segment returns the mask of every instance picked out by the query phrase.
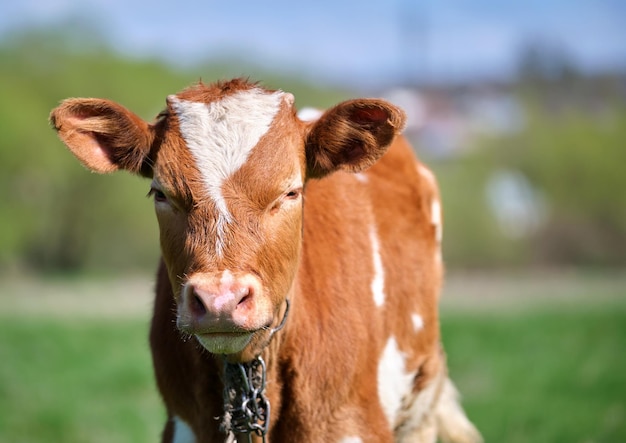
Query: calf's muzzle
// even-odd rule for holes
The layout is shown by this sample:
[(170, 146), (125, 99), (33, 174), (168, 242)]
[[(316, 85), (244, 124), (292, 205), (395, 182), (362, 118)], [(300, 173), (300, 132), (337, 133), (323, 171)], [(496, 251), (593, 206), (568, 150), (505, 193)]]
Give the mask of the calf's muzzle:
[(251, 333), (267, 325), (272, 319), (267, 317), (268, 312), (262, 299), (262, 287), (258, 277), (248, 273), (235, 274), (226, 270), (219, 273), (192, 275), (183, 286), (178, 307), (178, 328), (187, 333), (197, 335)]

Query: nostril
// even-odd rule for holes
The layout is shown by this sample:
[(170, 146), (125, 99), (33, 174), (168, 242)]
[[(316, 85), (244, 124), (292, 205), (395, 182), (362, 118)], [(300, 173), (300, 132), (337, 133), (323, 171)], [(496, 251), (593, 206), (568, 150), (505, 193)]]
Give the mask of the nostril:
[(253, 290), (252, 287), (242, 287), (240, 291), (240, 295), (239, 300), (237, 304), (238, 306), (243, 304), (245, 303), (252, 298), (253, 294)]
[(194, 315), (198, 316), (202, 316), (207, 313), (206, 307), (203, 302), (201, 298), (194, 292), (193, 295), (190, 305), (191, 310)]

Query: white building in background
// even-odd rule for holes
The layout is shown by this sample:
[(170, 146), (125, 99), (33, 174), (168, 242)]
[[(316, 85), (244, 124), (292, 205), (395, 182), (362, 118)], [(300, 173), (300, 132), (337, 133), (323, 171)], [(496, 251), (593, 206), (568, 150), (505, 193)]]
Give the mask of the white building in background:
[(397, 88), (386, 91), (382, 97), (403, 108), (407, 114), (406, 134), (415, 144), (416, 150), (435, 158), (446, 158), (453, 157), (471, 148), (476, 137), (506, 135), (522, 130), (526, 123), (523, 109), (514, 94), (486, 87), (479, 87), (459, 92), (422, 90), (411, 88)]
[(520, 171), (500, 169), (493, 171), (486, 184), (485, 189), (486, 199), (491, 212), (494, 217), (499, 228), (503, 235), (511, 239), (522, 239), (531, 236), (545, 222), (547, 215), (547, 207), (546, 200), (539, 191), (534, 188), (530, 182)]

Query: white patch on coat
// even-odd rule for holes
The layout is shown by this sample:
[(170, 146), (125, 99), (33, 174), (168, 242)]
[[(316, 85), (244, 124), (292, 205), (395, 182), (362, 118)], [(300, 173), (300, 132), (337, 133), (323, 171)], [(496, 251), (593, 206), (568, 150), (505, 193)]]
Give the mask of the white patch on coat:
[(459, 393), (450, 379), (446, 378), (443, 385), (439, 399), (436, 406), (435, 413), (439, 434), (443, 441), (454, 441), (472, 443), (479, 443), (483, 441), (482, 437), (476, 428), (468, 419), (461, 405)]
[(415, 374), (406, 371), (406, 355), (400, 350), (394, 337), (390, 337), (385, 347), (378, 365), (378, 372), (377, 376), (378, 386), (378, 393), (380, 402), (391, 429), (395, 427), (397, 417), (403, 403), (403, 399), (412, 392)]
[(385, 300), (385, 294), (384, 290), (385, 282), (385, 277), (381, 254), (380, 253), (380, 248), (378, 236), (375, 226), (371, 225), (369, 235), (372, 248), (373, 263), (374, 275), (372, 279), (371, 288), (375, 304), (379, 307), (383, 305)]
[(435, 260), (439, 262), (441, 261), (441, 246), (443, 232), (441, 204), (437, 196), (437, 182), (435, 176), (428, 168), (423, 165), (418, 163), (417, 168), (418, 172), (432, 187), (435, 191), (435, 195), (431, 203), (431, 223), (435, 229), (435, 236), (438, 246), (435, 255)]
[(431, 204), (431, 222), (435, 229), (435, 237), (437, 244), (435, 254), (435, 261), (439, 264), (442, 260), (442, 256), (441, 247), (443, 231), (441, 206), (438, 199), (434, 198)]
[(416, 441), (432, 443), (436, 443), (437, 429), (434, 415), (437, 399), (437, 395), (441, 387), (445, 374), (440, 373), (425, 386), (421, 391), (407, 395), (403, 402), (402, 408), (397, 418), (398, 420), (396, 431), (396, 437), (397, 441)]
[(368, 183), (368, 179), (367, 175), (361, 172), (359, 173), (355, 173), (354, 176), (359, 182), (364, 184)]
[(428, 168), (421, 164), (420, 165), (419, 163), (417, 168), (420, 175), (422, 175), (434, 188), (436, 185), (436, 180), (434, 174)]
[(435, 198), (431, 203), (431, 222), (435, 229), (435, 235), (437, 243), (441, 243), (442, 239), (442, 235), (443, 233), (441, 207), (439, 200)]
[(206, 191), (217, 207), (216, 251), (221, 257), (225, 244), (225, 231), (228, 224), (233, 220), (222, 194), (222, 185), (225, 180), (239, 169), (246, 161), (250, 153), (262, 137), (269, 129), (274, 118), (278, 112), (284, 94), (280, 92), (270, 93), (258, 88), (235, 93), (215, 102), (206, 103), (183, 100), (174, 95), (168, 96), (168, 101), (178, 117), (182, 137), (195, 160), (202, 177)]
[(417, 332), (423, 329), (424, 325), (424, 322), (422, 317), (418, 314), (413, 314), (411, 315), (411, 319), (413, 324), (414, 330)]
[(348, 437), (343, 437), (340, 441), (339, 439), (339, 443), (363, 443), (363, 441), (360, 437), (356, 436), (350, 436)]
[(315, 108), (309, 107), (305, 107), (298, 111), (297, 115), (300, 120), (307, 122), (311, 122), (315, 121), (319, 119), (323, 113), (321, 110)]
[(196, 443), (196, 438), (190, 426), (184, 421), (175, 415), (173, 418), (174, 426), (173, 438), (172, 443)]

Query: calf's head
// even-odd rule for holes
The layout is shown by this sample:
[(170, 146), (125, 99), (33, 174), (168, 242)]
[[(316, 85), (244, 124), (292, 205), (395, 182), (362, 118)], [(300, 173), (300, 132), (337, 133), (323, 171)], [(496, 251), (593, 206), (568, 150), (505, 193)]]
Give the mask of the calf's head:
[(298, 120), (291, 94), (267, 89), (240, 79), (208, 86), (200, 83), (168, 98), (165, 109), (151, 125), (117, 103), (100, 99), (67, 99), (52, 111), (50, 119), (60, 138), (85, 166), (95, 172), (106, 173), (121, 169), (152, 179), (150, 193), (153, 198), (160, 229), (161, 247), (177, 307), (177, 325), (180, 330), (195, 337), (208, 351), (242, 361), (253, 358), (267, 343), (273, 330), (282, 320), (297, 270), (301, 245), (303, 190), (307, 178), (318, 178), (337, 170), (357, 172), (373, 164), (384, 152), (404, 123), (404, 114), (397, 108), (381, 100), (363, 99), (344, 102), (329, 110), (312, 123)]

